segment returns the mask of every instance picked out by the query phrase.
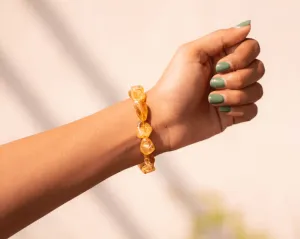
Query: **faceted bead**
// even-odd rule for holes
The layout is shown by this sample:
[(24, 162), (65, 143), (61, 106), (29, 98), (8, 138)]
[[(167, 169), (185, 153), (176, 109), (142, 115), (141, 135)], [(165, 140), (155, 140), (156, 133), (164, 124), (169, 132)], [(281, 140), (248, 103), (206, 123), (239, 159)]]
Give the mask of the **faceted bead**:
[(137, 117), (138, 115), (139, 120), (143, 122), (147, 120), (148, 114), (148, 108), (146, 103), (144, 102), (135, 102), (134, 105), (134, 107), (136, 111)]
[(145, 156), (144, 162), (138, 165), (141, 171), (146, 174), (147, 173), (149, 173), (155, 171), (155, 167), (154, 164), (155, 160), (153, 156)]
[(143, 168), (142, 166), (141, 171), (145, 174), (155, 171), (155, 168), (153, 164), (153, 166), (149, 166), (145, 164), (144, 166), (143, 164)]
[(141, 102), (145, 102), (146, 100), (146, 95), (144, 91), (144, 88), (142, 86), (138, 85), (139, 86), (132, 86), (130, 92), (129, 90), (129, 95), (132, 100)]
[(145, 156), (144, 157), (144, 163), (147, 165), (152, 165), (153, 166), (155, 162), (155, 159), (153, 155), (147, 155)]
[(143, 138), (140, 145), (140, 151), (145, 155), (149, 155), (154, 152), (155, 148), (154, 144), (153, 143), (149, 138)]
[(137, 137), (140, 138), (148, 138), (150, 135), (152, 131), (152, 128), (150, 124), (146, 122), (139, 122), (137, 128)]

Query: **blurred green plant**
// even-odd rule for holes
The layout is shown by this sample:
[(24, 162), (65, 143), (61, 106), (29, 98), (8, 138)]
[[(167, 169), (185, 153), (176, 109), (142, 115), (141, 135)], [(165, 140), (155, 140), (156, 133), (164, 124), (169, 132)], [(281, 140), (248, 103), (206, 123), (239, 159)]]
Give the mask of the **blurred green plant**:
[(270, 237), (266, 234), (254, 231), (249, 229), (245, 224), (241, 215), (226, 208), (221, 199), (215, 195), (205, 193), (200, 195), (200, 199), (199, 200), (202, 206), (203, 210), (199, 213), (193, 216), (192, 221), (192, 230), (189, 239), (253, 239), (270, 239)]

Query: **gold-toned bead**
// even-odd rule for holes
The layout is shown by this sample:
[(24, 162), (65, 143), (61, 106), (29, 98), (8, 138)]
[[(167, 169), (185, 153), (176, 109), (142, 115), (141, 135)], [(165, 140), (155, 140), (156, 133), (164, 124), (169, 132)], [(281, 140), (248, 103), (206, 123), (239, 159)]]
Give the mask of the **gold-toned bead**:
[(144, 162), (146, 165), (150, 165), (154, 166), (155, 160), (154, 156), (152, 155), (147, 155), (145, 156), (144, 157)]
[(153, 166), (144, 165), (141, 170), (144, 174), (145, 174), (155, 171), (156, 168)]
[(140, 151), (145, 155), (149, 155), (155, 151), (155, 147), (152, 141), (148, 138), (143, 138), (140, 145)]
[(130, 91), (129, 92), (129, 96), (132, 100), (140, 102), (145, 102), (146, 100), (146, 95), (144, 91), (144, 88), (142, 86), (138, 85), (139, 86), (132, 86)]
[(152, 155), (148, 155), (144, 156), (144, 162), (138, 165), (141, 170), (143, 170), (141, 169), (145, 166), (151, 167), (154, 167), (155, 159), (153, 155), (151, 154)]
[(139, 120), (143, 122), (147, 120), (148, 114), (148, 107), (146, 103), (144, 102), (135, 102), (134, 105), (134, 107), (136, 111), (137, 117), (138, 115)]
[(155, 168), (154, 164), (149, 165), (145, 163), (142, 163), (138, 165), (141, 171), (145, 174), (155, 171), (156, 168)]
[(148, 138), (150, 135), (152, 131), (152, 128), (150, 124), (146, 122), (139, 122), (137, 128), (137, 137), (140, 138)]

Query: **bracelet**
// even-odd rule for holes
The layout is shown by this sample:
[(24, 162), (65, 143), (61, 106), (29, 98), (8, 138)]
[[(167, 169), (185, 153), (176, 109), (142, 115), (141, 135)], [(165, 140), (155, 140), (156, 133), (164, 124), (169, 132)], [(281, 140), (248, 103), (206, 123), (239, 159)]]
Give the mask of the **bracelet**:
[(146, 95), (142, 86), (133, 86), (129, 92), (128, 91), (129, 96), (133, 101), (135, 110), (139, 120), (137, 127), (137, 137), (141, 139), (140, 150), (144, 157), (144, 162), (138, 165), (141, 171), (146, 174), (155, 171), (155, 165), (154, 167), (155, 160), (154, 156), (151, 154), (155, 151), (155, 147), (153, 143), (150, 138), (149, 138), (152, 132), (152, 128), (150, 124), (146, 122), (148, 117), (148, 107), (146, 103)]

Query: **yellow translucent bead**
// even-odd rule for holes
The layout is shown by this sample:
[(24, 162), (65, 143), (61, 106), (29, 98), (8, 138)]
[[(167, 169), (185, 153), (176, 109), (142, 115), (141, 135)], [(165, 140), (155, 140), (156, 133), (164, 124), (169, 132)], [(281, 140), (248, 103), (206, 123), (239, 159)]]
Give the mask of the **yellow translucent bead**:
[(144, 162), (146, 165), (150, 165), (154, 166), (155, 160), (154, 156), (152, 155), (147, 155), (145, 156), (144, 157)]
[(152, 131), (152, 128), (150, 124), (146, 122), (139, 122), (137, 128), (137, 137), (140, 138), (148, 138), (150, 135)]
[(152, 154), (155, 150), (155, 147), (153, 143), (149, 138), (153, 130), (150, 124), (146, 122), (148, 115), (148, 107), (146, 103), (146, 99), (147, 97), (143, 87), (139, 85), (135, 86), (132, 86), (129, 92), (128, 93), (129, 97), (134, 101), (134, 107), (136, 111), (136, 113), (140, 121), (137, 127), (137, 137), (143, 139), (141, 140), (140, 149), (141, 152), (144, 156), (144, 162), (140, 164), (139, 163), (139, 167), (144, 174), (149, 173), (155, 171), (155, 167), (154, 164), (155, 160)]
[(132, 86), (130, 91), (129, 92), (129, 96), (132, 100), (141, 102), (145, 102), (146, 100), (146, 95), (144, 91), (144, 88), (142, 86), (138, 85), (139, 86)]
[(144, 161), (143, 163), (139, 164), (139, 167), (143, 173), (147, 174), (148, 173), (155, 171), (155, 165), (154, 167), (155, 159), (152, 155), (148, 155), (150, 156), (145, 156)]
[(155, 151), (155, 147), (152, 141), (148, 138), (143, 138), (140, 145), (140, 151), (145, 155), (149, 155)]
[(134, 105), (134, 107), (136, 111), (137, 117), (138, 115), (139, 120), (143, 122), (147, 120), (148, 114), (148, 108), (146, 103), (144, 102), (135, 102)]
[(145, 174), (155, 171), (156, 168), (153, 166), (149, 166), (143, 163), (143, 166), (141, 167), (141, 171)]

